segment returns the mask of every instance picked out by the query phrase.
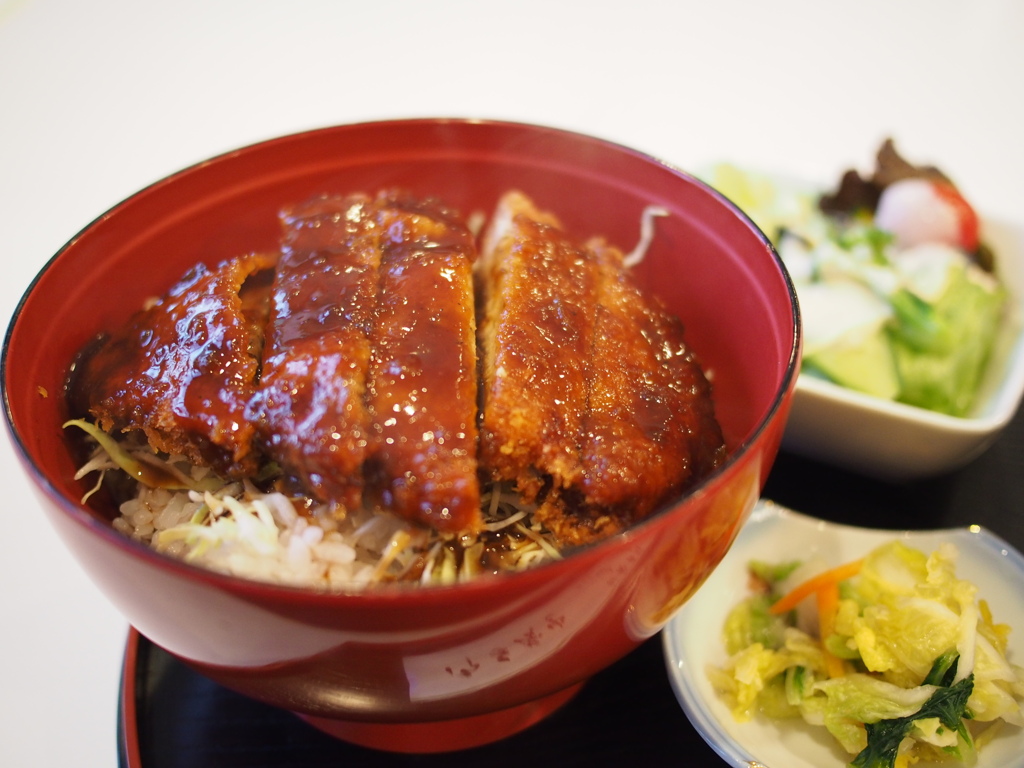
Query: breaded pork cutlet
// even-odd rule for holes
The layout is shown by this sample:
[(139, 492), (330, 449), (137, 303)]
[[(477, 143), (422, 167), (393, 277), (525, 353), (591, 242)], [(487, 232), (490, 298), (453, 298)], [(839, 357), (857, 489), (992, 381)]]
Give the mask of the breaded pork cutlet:
[(526, 502), (538, 501), (578, 486), (584, 473), (579, 452), (587, 404), (587, 386), (593, 330), (595, 269), (582, 250), (570, 241), (553, 215), (539, 211), (525, 195), (512, 191), (503, 196), (484, 235), (477, 272), (481, 297), (480, 348), (482, 367), (481, 465), (493, 480), (512, 483)]
[(280, 254), (251, 254), (210, 269), (200, 265), (124, 328), (83, 353), (69, 384), (76, 412), (88, 411), (105, 431), (143, 430), (152, 446), (234, 478), (254, 476), (270, 460), (283, 471), (279, 487), (335, 506), (339, 516), (350, 510), (385, 510), (453, 538), (482, 532), (481, 481), (510, 489), (564, 547), (589, 542), (627, 527), (717, 468), (725, 453), (706, 378), (684, 341), (681, 323), (635, 283), (620, 251), (599, 239), (577, 245), (555, 218), (517, 191), (504, 194), (484, 235), (479, 260), (469, 228), (439, 202), (387, 191), (376, 194), (323, 195), (283, 211)]
[(631, 522), (644, 518), (659, 504), (711, 472), (724, 457), (724, 444), (711, 399), (710, 385), (683, 338), (683, 324), (664, 309), (655, 297), (644, 295), (623, 264), (623, 252), (599, 239), (587, 243), (586, 251), (600, 271), (588, 407), (582, 455), (584, 464), (583, 495), (585, 505), (594, 510), (606, 510)]
[(484, 297), (480, 327), (483, 397), (480, 462), (494, 479), (512, 484), (525, 500), (539, 503), (535, 515), (565, 545), (584, 543), (623, 529), (716, 468), (724, 453), (721, 433), (715, 418), (707, 380), (684, 342), (682, 325), (634, 283), (620, 251), (597, 239), (579, 247), (570, 240), (551, 214), (538, 210), (526, 196), (514, 191), (501, 198), (483, 243), (478, 277)]
[(476, 368), (472, 270), (475, 247), (469, 231), (439, 204), (384, 191), (373, 198), (363, 195), (317, 197), (285, 213), (282, 257), (277, 272), (261, 382), (251, 412), (260, 429), (265, 450), (316, 499), (338, 503), (346, 509), (377, 506), (445, 533), (475, 532), (480, 526), (480, 498), (476, 467)]
[(212, 269), (200, 264), (190, 271), (160, 299), (137, 313), (125, 327), (96, 341), (80, 358), (68, 384), (73, 412), (92, 414), (100, 428), (109, 432), (143, 431), (155, 450), (186, 456), (194, 464), (213, 467), (229, 478), (253, 475), (258, 467), (258, 452), (254, 447), (254, 428), (246, 417), (246, 406), (255, 389), (261, 352), (266, 288), (277, 254), (253, 253), (227, 261)]
[(378, 300), (370, 335), (371, 348), (366, 397), (372, 423), (372, 442), (366, 471), (367, 487), (377, 505), (446, 533), (476, 533), (481, 526), (480, 493), (477, 472), (477, 369), (473, 271), (476, 249), (472, 234), (453, 214), (434, 201), (421, 201), (401, 194), (389, 194), (377, 199), (379, 225), (383, 231)]
[(364, 195), (317, 197), (281, 213), (283, 231), (281, 256), (276, 273), (259, 390), (252, 402), (250, 415), (257, 424), (265, 453), (296, 477), (311, 496), (321, 501), (335, 501), (352, 510), (362, 504), (362, 467), (372, 428), (363, 398), (370, 351), (368, 328), (374, 316), (380, 257), (380, 235), (371, 198)]

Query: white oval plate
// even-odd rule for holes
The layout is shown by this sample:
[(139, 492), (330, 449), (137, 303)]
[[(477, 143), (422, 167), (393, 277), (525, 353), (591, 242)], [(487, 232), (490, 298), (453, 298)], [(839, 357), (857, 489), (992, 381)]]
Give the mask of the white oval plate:
[[(1024, 557), (1010, 545), (980, 527), (913, 532), (877, 530), (840, 525), (809, 517), (767, 501), (760, 501), (724, 560), (700, 589), (673, 618), (663, 631), (663, 644), (670, 681), (686, 715), (704, 739), (730, 765), (742, 768), (842, 768), (851, 760), (824, 728), (814, 728), (798, 720), (779, 723), (760, 718), (739, 724), (711, 688), (704, 671), (708, 664), (723, 664), (726, 656), (720, 633), (728, 611), (747, 594), (747, 563), (754, 558), (769, 561), (818, 557), (836, 565), (861, 556), (883, 542), (899, 537), (910, 545), (929, 553), (943, 542), (953, 542), (960, 551), (956, 574), (975, 583), (991, 608), (995, 621), (1011, 625), (1009, 659), (1016, 664), (1024, 664)], [(1024, 768), (1024, 729), (1006, 725), (996, 739), (981, 750), (976, 768)]]

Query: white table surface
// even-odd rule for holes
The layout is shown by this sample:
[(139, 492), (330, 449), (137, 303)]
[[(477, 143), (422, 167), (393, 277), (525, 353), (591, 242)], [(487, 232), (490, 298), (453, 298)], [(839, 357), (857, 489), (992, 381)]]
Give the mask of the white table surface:
[[(526, 0), (503, 4), (449, 0), (396, 2), (173, 0), (0, 0), (0, 256), (5, 273), (0, 288), (0, 314), (6, 322), (33, 276), (65, 241), (110, 206), (163, 175), (222, 151), (276, 135), (331, 124), (392, 117), (469, 116), (544, 123), (617, 140), (691, 169), (721, 158), (829, 182), (846, 166), (870, 167), (878, 143), (891, 134), (909, 160), (939, 163), (985, 214), (1015, 220), (1024, 217), (1024, 3), (1012, 0), (829, 3), (812, 0), (681, 2), (649, 0)], [(7, 438), (0, 441), (0, 470), (8, 490), (0, 567), (0, 766), (116, 766), (116, 694), (127, 624), (85, 577), (36, 508)]]

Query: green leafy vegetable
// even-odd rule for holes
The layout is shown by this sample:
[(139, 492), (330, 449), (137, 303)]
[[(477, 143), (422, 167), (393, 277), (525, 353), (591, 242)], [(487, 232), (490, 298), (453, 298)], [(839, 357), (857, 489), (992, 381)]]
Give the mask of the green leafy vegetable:
[(944, 318), (940, 316), (935, 307), (906, 288), (899, 288), (889, 297), (897, 319), (891, 330), (893, 338), (906, 345), (908, 349), (939, 354), (945, 354), (950, 351), (953, 338), (953, 332)]
[(784, 580), (796, 570), (801, 565), (801, 561), (797, 560), (787, 561), (775, 564), (763, 561), (755, 560), (748, 564), (749, 571), (755, 576), (770, 585), (774, 585)]
[(912, 715), (866, 724), (868, 746), (857, 755), (849, 765), (853, 768), (893, 768), (898, 754), (899, 746), (909, 733), (916, 721), (936, 717), (942, 726), (955, 732), (971, 744), (970, 735), (962, 725), (968, 699), (973, 689), (973, 674), (951, 686), (940, 688), (928, 699), (918, 712)]
[(1005, 290), (986, 281), (976, 281), (965, 267), (952, 269), (946, 291), (930, 307), (926, 317), (922, 312), (916, 325), (906, 323), (893, 336), (893, 351), (899, 377), (902, 383), (901, 399), (928, 409), (956, 415), (966, 414), (973, 403), (994, 339), (994, 334), (1003, 310)]
[(959, 658), (959, 654), (955, 649), (951, 649), (938, 657), (933, 664), (932, 668), (922, 683), (926, 685), (947, 686), (953, 684)]
[(756, 643), (770, 649), (779, 649), (784, 644), (784, 632), (788, 622), (785, 617), (772, 614), (768, 611), (775, 599), (769, 595), (758, 595), (751, 597), (737, 605), (728, 615), (724, 630), (726, 648), (732, 654)]

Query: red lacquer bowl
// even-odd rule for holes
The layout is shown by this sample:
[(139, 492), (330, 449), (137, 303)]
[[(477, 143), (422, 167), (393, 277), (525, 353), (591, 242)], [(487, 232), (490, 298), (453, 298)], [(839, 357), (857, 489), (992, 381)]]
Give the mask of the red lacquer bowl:
[[(753, 506), (776, 455), (796, 378), (800, 339), (796, 294), (765, 237), (727, 201), (685, 173), (633, 150), (596, 139), (543, 127), (473, 120), (424, 119), (343, 126), (288, 136), (231, 152), (162, 180), (118, 205), (81, 231), (43, 269), (20, 302), (3, 349), (3, 392), (11, 437), (54, 526), (93, 579), (140, 632), (216, 682), (295, 712), (326, 731), (360, 744), (400, 751), (436, 751), (468, 747), (502, 738), (536, 721), (567, 700), (584, 681), (658, 631), (719, 563)], [(637, 242), (642, 209), (653, 203), (668, 211), (637, 274), (685, 321), (689, 342), (713, 377), (717, 409), (730, 449), (729, 461), (716, 475), (639, 526), (537, 569), (445, 588), (384, 588), (360, 594), (328, 594), (260, 584), (202, 570), (154, 552), (118, 534), (102, 514), (80, 504), (84, 487), (74, 480), (75, 463), (61, 427), (67, 415), (62, 395), (63, 378), (77, 350), (98, 332), (122, 323), (148, 297), (160, 294), (196, 261), (215, 262), (242, 252), (276, 247), (279, 208), (322, 191), (373, 191), (387, 185), (439, 196), (465, 213), (489, 212), (501, 193), (516, 186), (561, 216), (569, 232), (604, 235), (628, 250)]]

